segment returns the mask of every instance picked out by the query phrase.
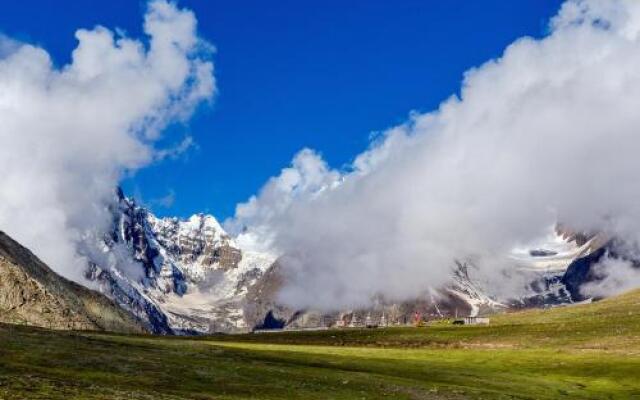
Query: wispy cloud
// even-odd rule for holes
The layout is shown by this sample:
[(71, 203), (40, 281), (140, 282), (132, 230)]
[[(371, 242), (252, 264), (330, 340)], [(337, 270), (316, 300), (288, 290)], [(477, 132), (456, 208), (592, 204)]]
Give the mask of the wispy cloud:
[(153, 199), (150, 202), (152, 206), (154, 205), (165, 208), (169, 208), (173, 206), (175, 202), (176, 198), (176, 195), (175, 190), (171, 189), (167, 192), (167, 194), (161, 197)]
[(193, 149), (197, 149), (198, 147), (192, 136), (186, 136), (184, 139), (172, 147), (160, 149), (155, 150), (155, 160), (158, 162), (168, 159), (174, 160), (179, 158), (186, 154), (189, 151)]

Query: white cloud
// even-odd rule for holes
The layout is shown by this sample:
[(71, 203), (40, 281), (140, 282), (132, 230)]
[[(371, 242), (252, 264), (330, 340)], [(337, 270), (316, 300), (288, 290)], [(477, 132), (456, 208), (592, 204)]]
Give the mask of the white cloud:
[(232, 235), (237, 235), (237, 239), (241, 247), (257, 251), (267, 251), (273, 246), (272, 225), (276, 223), (294, 202), (305, 202), (310, 200), (326, 189), (332, 187), (338, 183), (341, 176), (339, 172), (330, 169), (320, 155), (309, 149), (304, 149), (294, 156), (291, 166), (283, 169), (278, 176), (270, 179), (261, 190), (258, 196), (253, 196), (245, 203), (237, 205), (235, 218), (225, 221), (225, 227)]
[(622, 293), (640, 286), (640, 269), (634, 267), (630, 261), (606, 255), (599, 263), (593, 266), (591, 272), (598, 280), (584, 284), (580, 289), (581, 293), (587, 297), (606, 297)]
[(32, 250), (58, 271), (77, 280), (85, 263), (79, 248), (89, 251), (83, 240), (110, 223), (104, 207), (112, 199), (114, 189), (125, 171), (134, 171), (150, 163), (156, 157), (154, 143), (168, 123), (187, 119), (198, 104), (211, 98), (215, 91), (213, 64), (209, 59), (211, 47), (196, 35), (196, 18), (191, 11), (177, 8), (174, 4), (163, 0), (149, 2), (144, 22), (145, 40), (136, 40), (99, 26), (89, 30), (81, 29), (76, 32), (78, 44), (68, 65), (56, 69), (45, 49), (0, 38), (0, 168), (3, 178), (0, 188), (0, 227)]
[(367, 304), (373, 295), (381, 293), (393, 298), (409, 298), (448, 281), (453, 259), (470, 260), (498, 281), (510, 263), (505, 257), (509, 250), (544, 234), (548, 227), (558, 220), (579, 230), (599, 230), (636, 240), (640, 239), (640, 156), (640, 1), (568, 1), (552, 21), (550, 34), (543, 39), (521, 38), (508, 46), (501, 57), (465, 73), (460, 98), (453, 96), (430, 114), (413, 114), (407, 124), (391, 129), (354, 161), (353, 171), (340, 177), (318, 158), (313, 162), (322, 166), (313, 181), (332, 186), (326, 182), (345, 181), (331, 190), (320, 190), (313, 184), (309, 192), (278, 189), (299, 169), (285, 170), (278, 178), (271, 179), (259, 195), (238, 208), (236, 220), (249, 226), (247, 232), (267, 239), (283, 258), (289, 281), (282, 293), (282, 300), (297, 306), (323, 306), (329, 308)]
[(184, 155), (193, 148), (197, 148), (197, 145), (194, 140), (192, 136), (187, 136), (181, 141), (173, 146), (168, 148), (158, 149), (155, 152), (155, 161), (159, 162), (168, 159), (177, 159)]

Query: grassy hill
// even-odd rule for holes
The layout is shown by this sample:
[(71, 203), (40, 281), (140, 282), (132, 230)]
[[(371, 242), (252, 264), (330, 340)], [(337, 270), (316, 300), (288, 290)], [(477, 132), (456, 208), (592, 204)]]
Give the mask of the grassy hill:
[(278, 333), (198, 338), (178, 338), (88, 333), (53, 332), (40, 329), (0, 325), (0, 399), (277, 399), (288, 398), (311, 399), (521, 399), (640, 399), (640, 290), (617, 297), (592, 304), (506, 314), (494, 317), (490, 326), (455, 326), (444, 323), (422, 328), (353, 329), (297, 333)]

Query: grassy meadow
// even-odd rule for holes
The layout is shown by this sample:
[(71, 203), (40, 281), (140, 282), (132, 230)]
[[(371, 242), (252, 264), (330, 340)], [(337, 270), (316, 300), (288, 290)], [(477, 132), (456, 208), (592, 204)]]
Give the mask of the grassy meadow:
[(640, 290), (592, 304), (505, 314), (494, 316), (489, 326), (457, 326), (441, 323), (422, 328), (350, 329), (311, 332), (291, 332), (187, 338), (135, 336), (82, 332), (57, 332), (34, 328), (0, 325), (0, 399), (393, 399), (640, 399)]

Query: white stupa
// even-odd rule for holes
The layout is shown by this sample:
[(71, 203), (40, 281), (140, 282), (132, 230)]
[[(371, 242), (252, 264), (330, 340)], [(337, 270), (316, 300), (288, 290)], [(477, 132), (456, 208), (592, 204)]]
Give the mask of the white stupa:
[(370, 327), (373, 326), (372, 318), (371, 317), (370, 313), (369, 313), (366, 318), (365, 321), (365, 325), (366, 327)]

